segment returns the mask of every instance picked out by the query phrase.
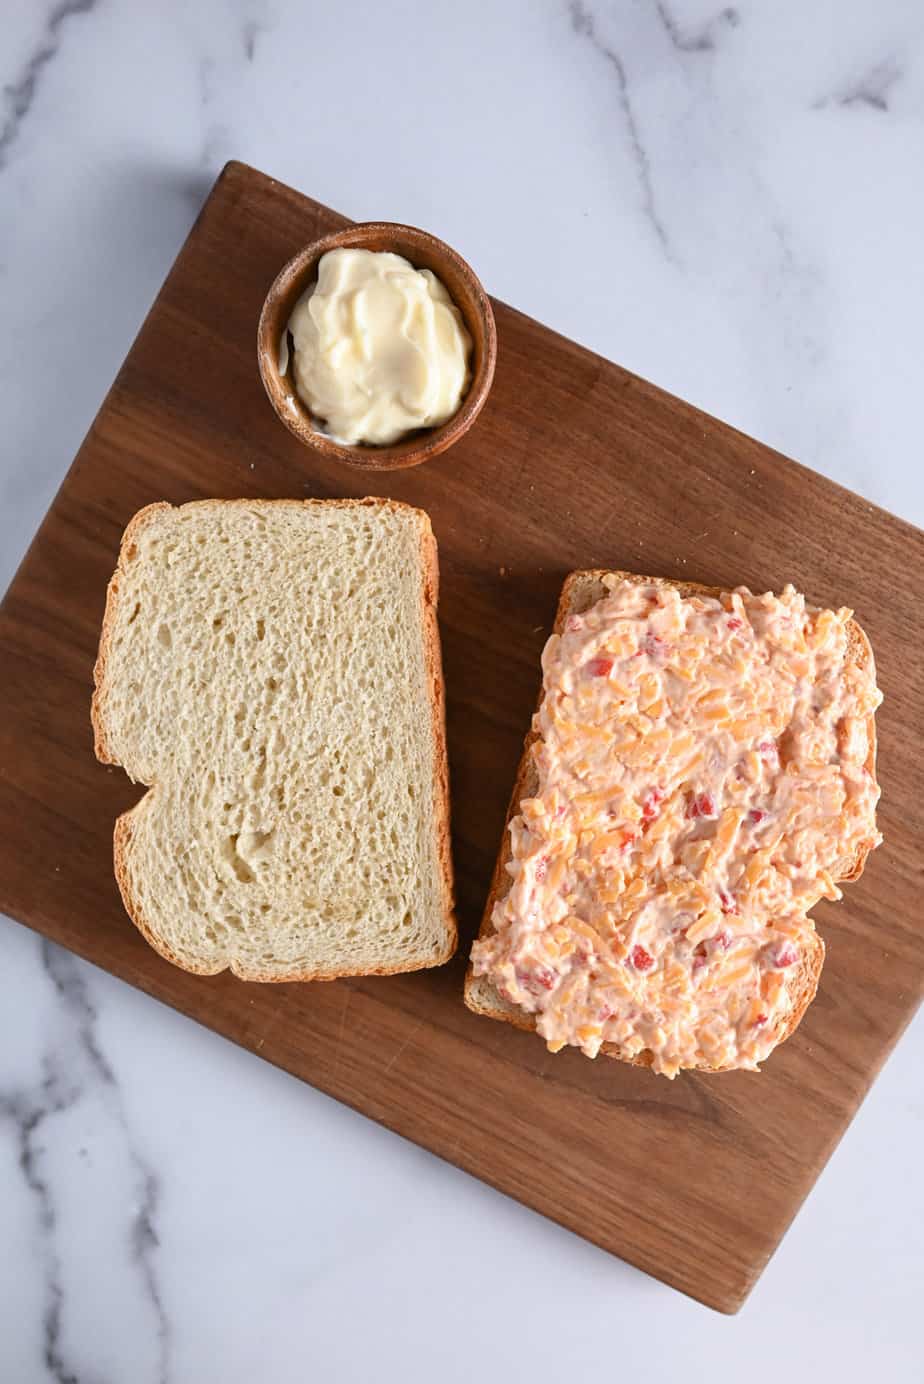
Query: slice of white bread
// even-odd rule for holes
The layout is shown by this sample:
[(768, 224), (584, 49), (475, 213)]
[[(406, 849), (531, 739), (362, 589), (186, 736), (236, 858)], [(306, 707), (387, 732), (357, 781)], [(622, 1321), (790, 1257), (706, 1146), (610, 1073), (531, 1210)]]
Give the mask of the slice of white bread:
[(436, 614), (438, 570), (435, 540), (426, 513), (402, 504), (372, 499), (325, 501), (202, 501), (175, 507), (159, 502), (139, 512), (128, 525), (107, 597), (92, 704), (96, 754), (151, 789), (115, 826), (115, 871), (127, 912), (150, 944), (168, 960), (199, 975), (229, 970), (245, 980), (287, 981), (402, 972), (444, 963), (455, 950), (443, 685)]
[[(583, 613), (608, 593), (603, 578), (673, 588), (683, 596), (696, 595), (721, 596), (722, 588), (637, 575), (619, 571), (592, 570), (570, 572), (563, 585), (552, 632), (560, 634), (569, 615)], [(506, 867), (511, 857), (509, 826), (511, 818), (519, 812), (522, 799), (534, 796), (538, 788), (538, 777), (530, 752), (537, 735), (532, 729), (527, 736), (508, 810), (507, 820), (478, 937), (490, 936), (494, 930), (492, 918), (495, 904), (505, 897), (511, 882)], [(797, 1027), (817, 991), (825, 954), (823, 939), (815, 931), (811, 950), (805, 952), (789, 988), (794, 1000), (775, 1037), (776, 1044), (785, 1040)], [(488, 976), (475, 976), (469, 963), (464, 990), (465, 1004), (474, 1012), (509, 1023), (524, 1030), (535, 1031), (536, 1017), (503, 998)], [(873, 669), (873, 654), (867, 636), (854, 620), (848, 626), (850, 657), (860, 666)], [(872, 838), (849, 859), (841, 860), (832, 875), (836, 882), (859, 879), (869, 851), (877, 844)], [(617, 1045), (608, 1043), (600, 1050), (607, 1055), (643, 1067), (651, 1067), (653, 1055), (648, 1049), (634, 1056), (623, 1053)], [(867, 766), (874, 775), (876, 750), (875, 721), (871, 715), (868, 726), (869, 756)], [(724, 1069), (704, 1066), (698, 1070), (715, 1071)], [(543, 694), (541, 688), (536, 709), (542, 704)]]

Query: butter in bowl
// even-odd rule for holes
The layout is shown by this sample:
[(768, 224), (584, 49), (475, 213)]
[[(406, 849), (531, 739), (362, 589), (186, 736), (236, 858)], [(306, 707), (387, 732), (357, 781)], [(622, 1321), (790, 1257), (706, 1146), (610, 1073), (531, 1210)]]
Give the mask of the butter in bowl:
[(385, 471), (417, 465), (446, 450), (470, 428), (490, 392), (496, 357), (496, 331), (491, 303), (473, 271), (455, 251), (425, 231), (390, 223), (362, 223), (323, 237), (297, 254), (281, 271), (267, 295), (258, 327), (258, 362), (264, 385), (278, 417), (301, 441), (348, 465)]

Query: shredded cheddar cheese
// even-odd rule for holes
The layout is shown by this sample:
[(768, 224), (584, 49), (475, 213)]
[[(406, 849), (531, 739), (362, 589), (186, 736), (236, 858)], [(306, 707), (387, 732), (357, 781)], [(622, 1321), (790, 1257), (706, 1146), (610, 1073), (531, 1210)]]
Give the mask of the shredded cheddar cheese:
[(790, 585), (778, 597), (739, 589), (719, 599), (610, 579), (608, 594), (549, 640), (543, 653), (544, 699), (534, 722), (538, 789), (511, 821), (510, 891), (493, 909), (494, 934), (474, 944), (474, 973), (491, 977), (504, 997), (536, 1016), (537, 1028), (554, 1052), (571, 1043), (593, 1058), (607, 1042), (629, 1055), (650, 1051), (655, 1070), (669, 1076), (693, 1066), (756, 1068), (778, 1041), (794, 1000), (790, 988), (814, 929), (808, 912), (820, 898), (841, 897), (831, 875), (863, 846), (879, 844), (874, 815), (879, 792), (869, 768), (868, 719), (882, 699), (871, 671), (847, 657), (850, 610), (812, 610)]

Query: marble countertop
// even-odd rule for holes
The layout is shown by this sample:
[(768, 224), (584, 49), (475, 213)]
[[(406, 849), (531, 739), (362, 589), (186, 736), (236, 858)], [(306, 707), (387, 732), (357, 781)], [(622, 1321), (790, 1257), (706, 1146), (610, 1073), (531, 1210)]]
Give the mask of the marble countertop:
[[(918, 384), (924, 343), (924, 11), (917, 0), (738, 0), (561, 0), (297, 3), (293, 0), (15, 0), (5, 6), (0, 63), (0, 410), (0, 589), (12, 575), (221, 164), (244, 159), (354, 217), (400, 219), (428, 227), (461, 249), (496, 295), (918, 524), (924, 519)], [(11, 1384), (210, 1381), (595, 1379), (600, 1374), (673, 1382), (684, 1367), (718, 1380), (913, 1380), (924, 1356), (923, 1014), (912, 1024), (740, 1316), (721, 1319), (5, 919), (0, 928), (0, 1377)]]

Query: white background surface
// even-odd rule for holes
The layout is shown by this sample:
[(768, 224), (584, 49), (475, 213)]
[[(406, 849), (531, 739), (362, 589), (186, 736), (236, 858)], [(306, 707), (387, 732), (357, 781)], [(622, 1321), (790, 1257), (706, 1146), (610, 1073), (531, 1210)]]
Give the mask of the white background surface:
[[(366, 4), (5, 0), (0, 10), (0, 588), (13, 573), (222, 162), (242, 158), (356, 218), (395, 218), (426, 226), (459, 247), (496, 295), (912, 520), (924, 519), (919, 419), (924, 328), (924, 10), (917, 0), (747, 0), (729, 9), (702, 0)], [(676, 1379), (683, 1374), (730, 1381), (918, 1379), (922, 1373), (924, 1016), (912, 1025), (745, 1308), (735, 1320), (712, 1314), (14, 925), (1, 922), (0, 949), (0, 1376), (3, 1381), (244, 1381)]]

